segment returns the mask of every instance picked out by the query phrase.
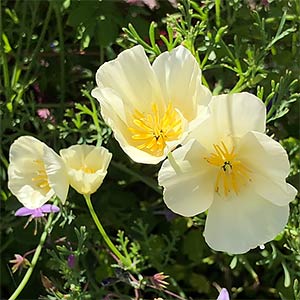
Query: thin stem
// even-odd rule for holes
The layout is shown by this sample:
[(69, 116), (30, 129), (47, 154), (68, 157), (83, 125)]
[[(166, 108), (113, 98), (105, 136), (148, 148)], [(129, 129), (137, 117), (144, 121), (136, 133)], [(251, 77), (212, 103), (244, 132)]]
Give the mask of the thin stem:
[(43, 232), (40, 238), (40, 240), (39, 244), (36, 249), (34, 255), (30, 264), (30, 266), (22, 280), (17, 288), (8, 300), (15, 300), (25, 287), (31, 276), (39, 258), (41, 251), (43, 247), (48, 234), (51, 232), (51, 227), (53, 219), (54, 214), (52, 212), (49, 216)]
[(7, 101), (11, 101), (10, 97), (11, 95), (11, 91), (9, 74), (7, 58), (7, 56), (4, 50), (4, 48), (2, 36), (4, 33), (3, 34), (2, 17), (2, 1), (0, 0), (0, 51), (2, 59), (3, 76), (4, 82), (4, 90), (5, 96)]
[(95, 101), (89, 93), (85, 90), (82, 91), (82, 92), (84, 96), (86, 96), (90, 101), (92, 107), (91, 116), (93, 120), (93, 122), (96, 128), (97, 134), (97, 142), (96, 146), (100, 146), (102, 142), (102, 131), (99, 122), (98, 114), (98, 110), (95, 104)]
[(243, 90), (247, 87), (247, 82), (245, 85), (245, 79), (244, 77), (240, 77), (240, 78), (236, 84), (230, 92), (230, 94), (241, 92)]
[(57, 22), (58, 33), (59, 37), (60, 55), (60, 79), (61, 97), (60, 101), (62, 109), (62, 113), (64, 110), (64, 106), (66, 90), (65, 73), (65, 56), (64, 37), (63, 32), (62, 21), (57, 1), (56, 3), (52, 2), (51, 1), (51, 5), (53, 3)]
[(221, 23), (220, 18), (220, 7), (221, 3), (220, 3), (221, 1), (219, 0), (215, 0), (215, 8), (216, 20), (216, 24), (217, 28), (219, 28)]
[(107, 245), (111, 250), (118, 258), (121, 262), (125, 262), (126, 260), (125, 258), (119, 251), (112, 242), (106, 233), (99, 219), (98, 218), (96, 213), (94, 209), (89, 195), (85, 194), (87, 195), (83, 195), (85, 199), (90, 212), (93, 219), (100, 233), (105, 241)]
[(169, 151), (168, 155), (168, 159), (170, 163), (170, 164), (176, 173), (178, 174), (182, 173), (182, 171), (176, 161), (171, 151), (170, 153)]

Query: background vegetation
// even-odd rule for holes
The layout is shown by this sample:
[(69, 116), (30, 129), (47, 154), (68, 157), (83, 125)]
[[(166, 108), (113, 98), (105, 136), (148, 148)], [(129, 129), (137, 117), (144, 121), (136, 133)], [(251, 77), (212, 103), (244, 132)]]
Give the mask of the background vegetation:
[[(21, 1), (0, 0), (1, 66), (0, 86), (1, 142), (1, 217), (0, 221), (1, 239), (1, 299), (8, 298), (24, 275), (24, 270), (13, 274), (9, 262), (17, 252), (30, 258), (37, 244), (43, 225), (38, 228), (38, 234), (34, 236), (34, 221), (24, 230), (26, 219), (13, 216), (20, 204), (7, 188), (7, 171), (9, 146), (20, 135), (33, 135), (56, 150), (78, 143), (102, 144), (113, 153), (113, 160), (109, 168), (109, 173), (100, 189), (92, 197), (95, 208), (107, 232), (133, 264), (130, 270), (120, 269), (102, 241), (81, 198), (71, 189), (67, 203), (59, 215), (43, 250), (42, 256), (29, 283), (22, 293), (22, 299), (141, 299), (152, 299), (159, 296), (165, 299), (216, 299), (217, 285), (228, 288), (232, 299), (300, 299), (300, 225), (299, 197), (291, 205), (291, 215), (285, 230), (274, 241), (243, 255), (234, 256), (213, 251), (205, 244), (202, 234), (204, 226), (205, 214), (192, 218), (183, 218), (168, 211), (162, 200), (162, 192), (155, 179), (159, 166), (135, 164), (123, 153), (110, 130), (101, 119), (98, 103), (89, 95), (95, 85), (94, 76), (97, 69), (103, 62), (113, 59), (123, 50), (139, 43), (143, 45), (151, 61), (161, 52), (183, 44), (195, 55), (203, 72), (204, 82), (215, 94), (248, 91), (258, 96), (265, 102), (268, 112), (268, 133), (281, 142), (289, 153), (291, 164), (291, 175), (288, 180), (299, 189), (300, 155), (299, 107), (300, 77), (300, 2), (296, 0), (257, 1), (227, 0), (184, 1), (177, 8), (168, 1), (160, 1), (155, 8), (150, 8), (141, 0), (131, 4), (121, 1), (104, 0), (77, 1), (73, 0)], [(169, 276), (167, 288), (163, 288), (154, 275), (161, 272)]]

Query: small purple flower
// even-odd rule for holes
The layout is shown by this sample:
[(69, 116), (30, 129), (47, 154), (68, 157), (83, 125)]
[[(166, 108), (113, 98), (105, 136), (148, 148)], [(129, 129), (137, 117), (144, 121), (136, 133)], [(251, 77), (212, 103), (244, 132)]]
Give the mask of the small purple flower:
[(226, 288), (222, 288), (218, 297), (217, 300), (230, 300), (229, 294)]
[(45, 204), (38, 208), (32, 209), (31, 209), (24, 207), (21, 208), (16, 211), (15, 216), (30, 216), (32, 220), (34, 218), (39, 218), (44, 216), (45, 214), (50, 213), (55, 213), (59, 212), (60, 209), (57, 206), (49, 204)]
[(75, 262), (76, 258), (74, 254), (70, 254), (68, 257), (68, 264), (69, 268), (73, 269), (75, 266)]

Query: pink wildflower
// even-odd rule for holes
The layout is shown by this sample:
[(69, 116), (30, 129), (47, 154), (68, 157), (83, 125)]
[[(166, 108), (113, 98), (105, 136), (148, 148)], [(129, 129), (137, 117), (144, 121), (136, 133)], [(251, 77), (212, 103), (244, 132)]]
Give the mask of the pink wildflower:
[(15, 259), (9, 261), (9, 262), (15, 264), (12, 267), (12, 272), (15, 273), (18, 269), (23, 270), (21, 269), (30, 265), (29, 261), (24, 257), (18, 254), (14, 254), (15, 258)]

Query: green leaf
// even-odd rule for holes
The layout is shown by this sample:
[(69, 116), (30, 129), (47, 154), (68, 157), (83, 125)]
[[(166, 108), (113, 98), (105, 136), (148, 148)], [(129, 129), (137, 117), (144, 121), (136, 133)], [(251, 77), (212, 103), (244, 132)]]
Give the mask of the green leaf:
[(13, 8), (12, 10), (8, 8), (5, 8), (5, 12), (12, 20), (15, 24), (19, 24), (19, 20), (15, 10)]
[(286, 287), (286, 288), (290, 286), (291, 284), (291, 280), (289, 271), (285, 263), (286, 262), (282, 262), (281, 264), (283, 268), (284, 272), (284, 287)]
[(114, 22), (112, 21), (113, 17), (114, 16), (101, 16), (96, 22), (96, 29), (95, 34), (96, 40), (99, 46), (103, 47), (107, 47), (108, 46), (114, 42), (118, 36), (118, 25)]
[(187, 234), (184, 240), (183, 251), (183, 253), (187, 255), (189, 259), (193, 261), (198, 262), (203, 258), (203, 252), (204, 240), (202, 235), (200, 231), (196, 230), (192, 230)]
[(11, 52), (12, 50), (12, 49), (9, 42), (8, 38), (5, 33), (2, 33), (2, 39), (4, 43), (4, 52), (7, 53)]

